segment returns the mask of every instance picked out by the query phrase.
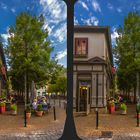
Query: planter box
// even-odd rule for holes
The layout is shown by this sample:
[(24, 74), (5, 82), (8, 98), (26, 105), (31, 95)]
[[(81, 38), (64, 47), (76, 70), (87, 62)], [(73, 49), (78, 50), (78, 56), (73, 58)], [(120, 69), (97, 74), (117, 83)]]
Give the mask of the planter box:
[(0, 106), (0, 112), (1, 114), (5, 112), (5, 106)]

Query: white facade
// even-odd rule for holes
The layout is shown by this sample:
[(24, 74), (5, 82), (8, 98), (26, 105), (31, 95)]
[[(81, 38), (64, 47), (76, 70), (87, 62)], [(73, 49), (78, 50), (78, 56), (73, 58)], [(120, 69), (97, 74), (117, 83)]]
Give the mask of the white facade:
[[(90, 109), (98, 106), (99, 107), (105, 107), (106, 105), (106, 96), (109, 91), (110, 85), (111, 85), (112, 75), (112, 71), (111, 60), (112, 56), (110, 55), (111, 49), (111, 42), (109, 45), (109, 39), (108, 28), (104, 27), (98, 27), (98, 29), (95, 27), (85, 27), (87, 26), (82, 27), (78, 26), (79, 27), (75, 27), (74, 40), (74, 52), (73, 81), (73, 90), (74, 94), (73, 99), (73, 105), (77, 112), (80, 112), (85, 111), (90, 112)], [(76, 39), (80, 38), (78, 39), (86, 38), (88, 42), (87, 53), (85, 57), (77, 57), (76, 54), (75, 50), (76, 45), (75, 40)]]

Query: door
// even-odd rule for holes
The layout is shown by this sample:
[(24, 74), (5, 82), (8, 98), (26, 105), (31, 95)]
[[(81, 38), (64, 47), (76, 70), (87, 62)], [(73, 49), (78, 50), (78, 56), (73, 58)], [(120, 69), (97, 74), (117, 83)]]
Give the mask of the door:
[(80, 109), (79, 107), (80, 110), (78, 111), (82, 112), (86, 112), (87, 110), (87, 99), (88, 95), (86, 94), (88, 94), (88, 90), (86, 89), (89, 89), (85, 86), (81, 86), (80, 89)]
[(89, 114), (90, 110), (90, 87), (86, 86), (81, 86), (80, 89), (80, 112), (86, 112), (86, 114)]

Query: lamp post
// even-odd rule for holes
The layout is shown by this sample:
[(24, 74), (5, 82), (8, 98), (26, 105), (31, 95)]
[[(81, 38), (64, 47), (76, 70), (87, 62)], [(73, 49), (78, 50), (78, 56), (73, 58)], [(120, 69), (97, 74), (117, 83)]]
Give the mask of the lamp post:
[(63, 133), (60, 139), (59, 140), (75, 140), (80, 140), (80, 139), (77, 135), (74, 122), (73, 113), (73, 81), (73, 47), (74, 27), (74, 3), (78, 0), (62, 0), (66, 3), (67, 7), (67, 100), (66, 115), (66, 119)]

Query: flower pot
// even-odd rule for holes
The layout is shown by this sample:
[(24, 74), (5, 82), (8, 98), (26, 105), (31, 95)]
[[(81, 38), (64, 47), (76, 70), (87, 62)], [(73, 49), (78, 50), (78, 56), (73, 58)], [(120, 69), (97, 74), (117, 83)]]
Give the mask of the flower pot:
[[(138, 117), (140, 120), (140, 113), (138, 113)], [(137, 112), (135, 117), (137, 118)]]
[(31, 118), (31, 112), (27, 113), (26, 112), (26, 117), (27, 119)]
[(110, 106), (109, 108), (109, 112), (110, 114), (115, 112), (115, 106)]
[(125, 110), (121, 110), (121, 115), (126, 115), (127, 113), (127, 111)]
[(5, 112), (5, 106), (0, 106), (0, 112), (1, 114)]
[(37, 111), (36, 114), (37, 116), (41, 117), (43, 113), (43, 111)]
[(11, 115), (17, 115), (17, 110), (11, 110)]

